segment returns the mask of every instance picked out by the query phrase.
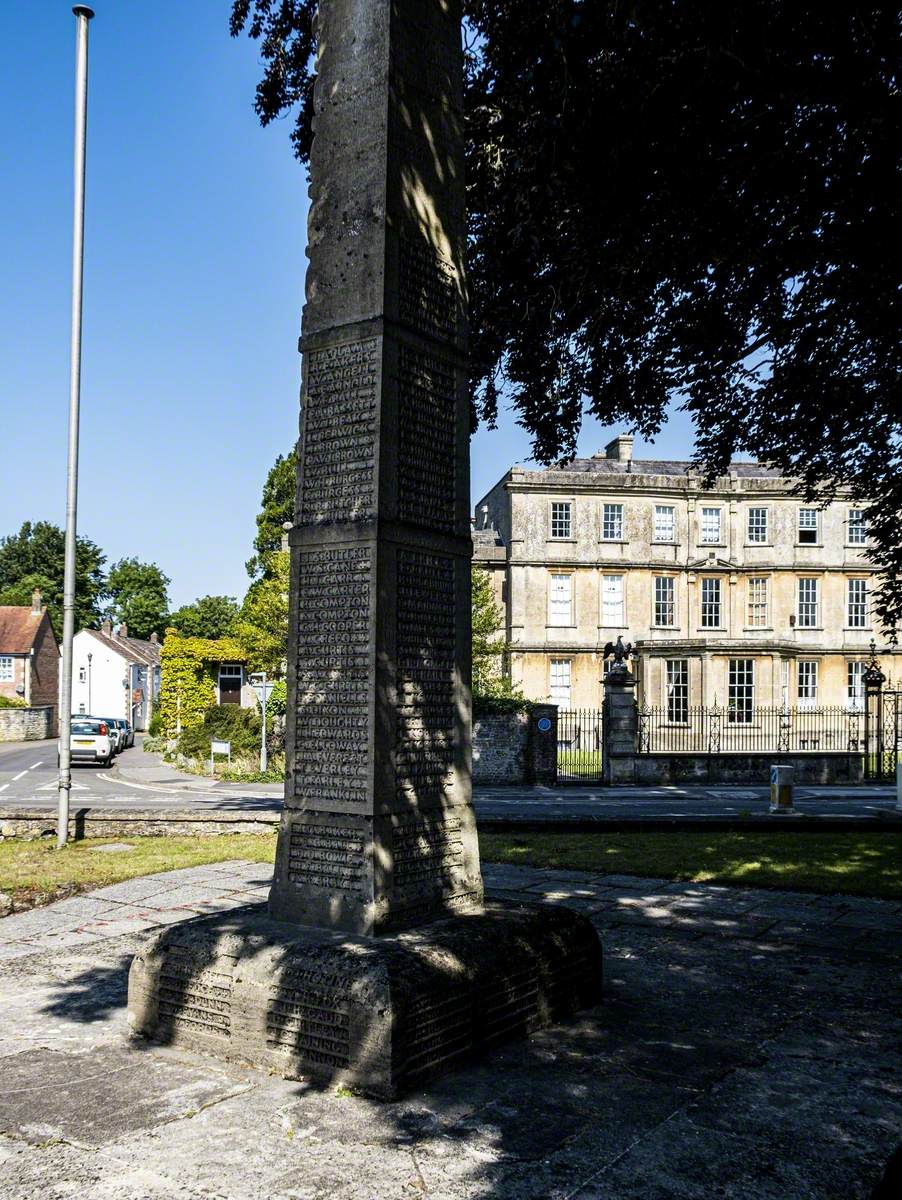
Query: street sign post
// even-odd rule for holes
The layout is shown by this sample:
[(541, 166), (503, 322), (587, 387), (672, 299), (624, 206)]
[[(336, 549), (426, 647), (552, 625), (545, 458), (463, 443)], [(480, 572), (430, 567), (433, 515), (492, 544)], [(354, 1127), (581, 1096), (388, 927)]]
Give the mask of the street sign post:
[(227, 756), (228, 766), (231, 767), (231, 741), (211, 740), (211, 777), (214, 773), (214, 756), (218, 754)]
[(260, 756), (260, 767), (261, 773), (265, 773), (268, 768), (267, 729), (267, 703), (274, 686), (273, 682), (267, 682), (267, 672), (250, 674), (250, 680), (261, 705), (262, 719), (261, 749)]

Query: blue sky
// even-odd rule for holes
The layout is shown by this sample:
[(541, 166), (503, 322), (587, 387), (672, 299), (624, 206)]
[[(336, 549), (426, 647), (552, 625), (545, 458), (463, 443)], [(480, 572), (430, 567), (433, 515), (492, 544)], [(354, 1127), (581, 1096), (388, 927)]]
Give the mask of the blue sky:
[[(259, 69), (255, 44), (228, 37), (229, 0), (197, 0), (174, 6), (127, 0), (97, 0), (91, 30), (79, 531), (102, 545), (111, 562), (126, 555), (157, 562), (170, 577), (174, 606), (206, 593), (243, 595), (262, 483), (277, 453), (288, 451), (296, 437), (300, 364), (296, 348), (303, 294), (307, 200), (305, 173), (291, 155), (286, 121), (262, 131), (251, 106)], [(70, 283), (74, 26), (70, 0), (4, 0), (4, 63), (0, 78), (4, 131), (0, 146), (0, 221), (4, 233), (0, 289), (0, 536), (16, 531), (25, 519), (64, 522)], [(530, 439), (508, 414), (497, 431), (479, 431), (472, 442), (473, 495), (478, 498), (514, 462), (528, 459)], [(651, 454), (685, 458), (691, 450), (691, 426), (678, 416), (661, 435)], [(580, 453), (595, 452), (613, 432), (589, 421), (580, 440)]]

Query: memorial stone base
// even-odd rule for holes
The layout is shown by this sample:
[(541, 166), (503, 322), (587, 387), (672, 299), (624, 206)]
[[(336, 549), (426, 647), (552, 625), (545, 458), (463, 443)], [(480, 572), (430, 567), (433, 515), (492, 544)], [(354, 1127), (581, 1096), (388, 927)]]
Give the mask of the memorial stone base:
[(558, 905), (529, 906), (492, 903), (481, 912), (434, 921), (426, 927), (378, 938), (367, 938), (273, 921), (264, 906), (194, 920), (163, 930), (134, 960), (129, 974), (128, 1016), (134, 1035), (270, 1070), (286, 1078), (307, 1078), (323, 1086), (343, 1085), (387, 1100), (501, 1042), (522, 1036), (601, 1001), (602, 952), (596, 931), (584, 915)]

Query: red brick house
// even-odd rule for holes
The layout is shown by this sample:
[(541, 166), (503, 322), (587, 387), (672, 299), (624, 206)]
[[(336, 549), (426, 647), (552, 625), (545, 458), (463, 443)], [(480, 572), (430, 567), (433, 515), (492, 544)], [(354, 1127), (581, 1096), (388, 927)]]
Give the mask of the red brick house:
[(46, 608), (42, 603), (41, 592), (35, 590), (31, 606), (0, 606), (0, 695), (12, 699), (21, 699), (31, 707), (53, 706), (53, 727), (55, 728), (59, 693), (59, 648)]

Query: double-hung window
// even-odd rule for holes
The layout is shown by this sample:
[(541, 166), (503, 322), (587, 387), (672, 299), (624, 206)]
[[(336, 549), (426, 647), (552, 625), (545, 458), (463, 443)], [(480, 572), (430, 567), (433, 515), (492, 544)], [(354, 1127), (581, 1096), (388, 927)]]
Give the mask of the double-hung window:
[(863, 510), (850, 509), (848, 513), (848, 523), (847, 530), (848, 544), (853, 545), (865, 545), (867, 538), (867, 532), (865, 520), (865, 514)]
[(684, 724), (688, 722), (688, 702), (689, 696), (688, 663), (687, 659), (675, 659), (666, 661), (667, 699), (667, 722)]
[(623, 537), (623, 504), (607, 504), (603, 504), (602, 524), (602, 540), (621, 541)]
[(768, 623), (768, 581), (766, 577), (750, 577), (748, 581), (748, 628), (766, 628)]
[(754, 702), (754, 659), (729, 659), (728, 691), (728, 719), (731, 724), (750, 724), (753, 718)]
[(816, 544), (818, 540), (818, 513), (816, 509), (803, 508), (798, 511), (798, 543), (803, 544)]
[(0, 682), (14, 682), (14, 660), (12, 656), (0, 656)]
[(721, 509), (717, 507), (702, 507), (701, 512), (701, 542), (709, 544), (720, 544), (722, 540), (721, 530), (722, 514)]
[(621, 628), (625, 625), (624, 616), (624, 575), (602, 575), (602, 624), (607, 627)]
[(570, 539), (572, 526), (572, 506), (570, 502), (551, 502), (551, 539)]
[(722, 581), (718, 578), (703, 578), (701, 593), (701, 627), (706, 628), (720, 628), (722, 623)]
[(818, 626), (818, 580), (814, 578), (799, 578), (798, 583), (798, 627), (803, 628), (814, 628)]
[(766, 543), (768, 539), (768, 509), (764, 507), (752, 507), (748, 509), (747, 539), (749, 543), (758, 544)]
[(864, 706), (864, 677), (867, 664), (863, 661), (849, 661), (847, 665), (847, 680), (848, 706), (849, 710), (861, 711)]
[(867, 628), (867, 580), (862, 578), (852, 578), (847, 581), (847, 624), (849, 628)]
[(797, 690), (799, 707), (812, 708), (816, 706), (818, 691), (818, 661), (800, 660), (797, 664)]
[(569, 709), (571, 705), (571, 661), (567, 659), (552, 659), (550, 663), (550, 688), (549, 692), (551, 702), (563, 709)]
[(675, 582), (673, 577), (666, 576), (654, 578), (654, 626), (673, 626), (675, 622)]
[(572, 612), (573, 608), (572, 599), (572, 584), (573, 578), (570, 573), (551, 573), (549, 584), (549, 626), (573, 626)]
[(675, 506), (663, 505), (656, 505), (654, 511), (654, 517), (653, 540), (657, 542), (673, 542), (675, 538)]

